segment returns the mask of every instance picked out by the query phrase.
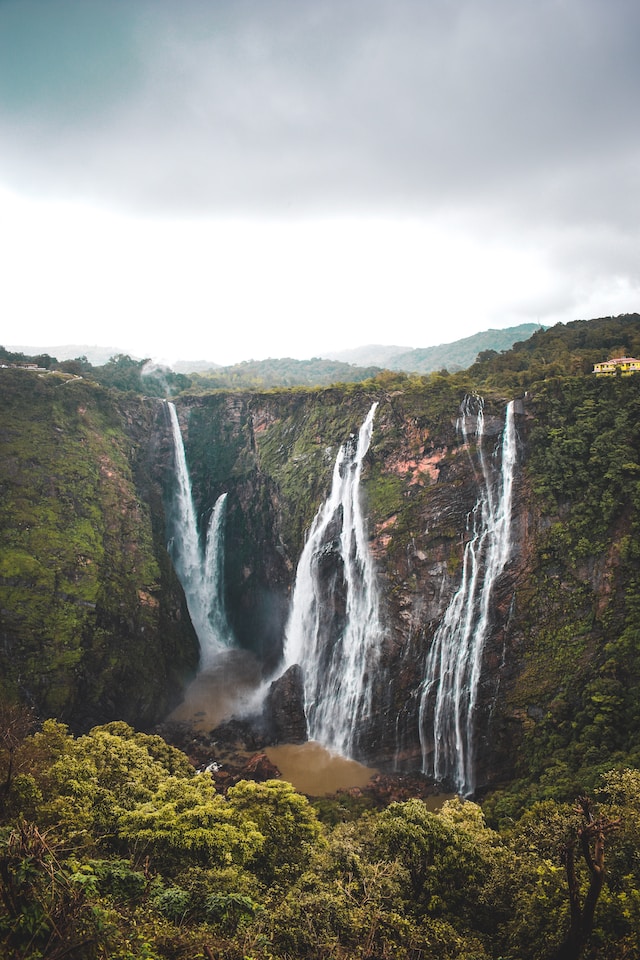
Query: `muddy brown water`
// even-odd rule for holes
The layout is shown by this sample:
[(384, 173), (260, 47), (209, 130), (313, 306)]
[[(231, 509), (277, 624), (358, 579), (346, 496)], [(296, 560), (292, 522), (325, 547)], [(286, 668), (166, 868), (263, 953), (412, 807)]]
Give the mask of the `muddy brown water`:
[(312, 796), (320, 796), (334, 793), (338, 790), (365, 786), (377, 771), (352, 760), (331, 753), (320, 744), (313, 740), (299, 745), (287, 744), (267, 748), (265, 752), (270, 760), (279, 768), (282, 778), (293, 784), (297, 790)]
[[(174, 710), (168, 719), (190, 723), (197, 731), (209, 731), (231, 717), (249, 712), (259, 690), (261, 679), (259, 662), (249, 652), (235, 649), (222, 652), (211, 665), (197, 675), (185, 692), (184, 700)], [(377, 770), (331, 753), (316, 741), (302, 744), (285, 744), (265, 749), (267, 756), (280, 770), (282, 777), (302, 792), (317, 796), (332, 793), (338, 790), (364, 786)]]
[(196, 730), (209, 731), (234, 715), (238, 716), (249, 711), (253, 699), (259, 689), (261, 677), (259, 662), (250, 652), (241, 650), (227, 650), (218, 655), (211, 665), (199, 673), (185, 691), (184, 699), (174, 710), (167, 719), (191, 723)]
[[(187, 689), (182, 703), (175, 708), (168, 719), (189, 723), (198, 731), (208, 732), (226, 720), (248, 713), (255, 704), (260, 690), (261, 680), (260, 664), (252, 654), (244, 650), (233, 649), (222, 652), (209, 667), (198, 674)], [(266, 748), (265, 752), (270, 760), (280, 770), (282, 778), (293, 784), (300, 791), (311, 796), (321, 796), (334, 793), (339, 790), (365, 786), (378, 770), (332, 753), (316, 741), (300, 744), (285, 744)], [(436, 810), (449, 795), (442, 795), (428, 798), (429, 807)]]

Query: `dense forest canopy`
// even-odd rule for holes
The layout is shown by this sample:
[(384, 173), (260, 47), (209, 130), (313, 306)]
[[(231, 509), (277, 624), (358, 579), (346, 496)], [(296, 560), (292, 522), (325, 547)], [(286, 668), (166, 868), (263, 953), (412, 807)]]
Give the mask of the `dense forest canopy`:
[[(74, 957), (147, 958), (271, 957), (276, 958), (376, 957), (507, 958), (578, 957), (589, 937), (589, 957), (625, 957), (637, 953), (640, 916), (638, 845), (640, 838), (640, 773), (624, 768), (607, 773), (598, 784), (598, 800), (575, 805), (549, 800), (531, 806), (522, 817), (497, 831), (488, 824), (478, 804), (454, 799), (431, 811), (421, 799), (395, 802), (383, 809), (358, 809), (347, 794), (315, 805), (284, 781), (240, 782), (220, 796), (206, 773), (196, 773), (183, 755), (156, 736), (136, 733), (124, 723), (110, 723), (74, 740), (63, 725), (47, 720), (39, 732), (29, 734), (29, 717), (5, 709), (1, 744), (4, 769), (0, 842), (1, 940), (6, 958)], [(590, 901), (600, 893), (597, 919), (590, 918)], [(598, 880), (606, 862), (607, 884), (601, 893)]]

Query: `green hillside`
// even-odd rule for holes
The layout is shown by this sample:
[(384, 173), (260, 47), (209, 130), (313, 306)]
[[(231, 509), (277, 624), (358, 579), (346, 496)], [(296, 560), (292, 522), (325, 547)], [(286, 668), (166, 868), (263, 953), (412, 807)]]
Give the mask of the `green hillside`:
[(453, 372), (465, 369), (474, 363), (480, 352), (490, 350), (498, 353), (509, 350), (516, 342), (525, 341), (535, 333), (545, 329), (539, 324), (530, 323), (502, 329), (490, 329), (456, 341), (422, 349), (416, 349), (390, 357), (386, 365), (389, 369), (420, 373), (428, 373), (440, 370), (447, 370)]

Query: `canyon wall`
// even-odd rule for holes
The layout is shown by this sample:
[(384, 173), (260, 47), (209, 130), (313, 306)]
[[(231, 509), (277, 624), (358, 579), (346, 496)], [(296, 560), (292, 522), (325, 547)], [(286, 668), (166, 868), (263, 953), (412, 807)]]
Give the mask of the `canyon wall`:
[(42, 717), (55, 715), (81, 730), (117, 717), (145, 726), (178, 701), (184, 684), (197, 668), (198, 650), (182, 593), (165, 548), (161, 485), (157, 481), (156, 433), (158, 402), (113, 395), (84, 380), (5, 369), (0, 370), (1, 435), (0, 482), (0, 694), (5, 701), (17, 697)]
[[(266, 676), (277, 674), (297, 565), (312, 519), (328, 493), (338, 447), (359, 429), (373, 403), (378, 402), (371, 443), (363, 463), (361, 489), (380, 592), (381, 641), (369, 715), (359, 718), (358, 757), (386, 769), (422, 770), (430, 748), (418, 724), (426, 659), (437, 629), (461, 582), (470, 518), (479, 499), (480, 453), (499, 469), (507, 396), (486, 391), (483, 444), (462, 435), (456, 424), (469, 386), (447, 375), (425, 378), (384, 375), (368, 383), (323, 389), (184, 396), (176, 401), (199, 521), (203, 529), (219, 495), (226, 492), (225, 600), (236, 643), (259, 656)], [(56, 714), (79, 727), (115, 717), (146, 725), (165, 716), (197, 666), (197, 647), (180, 587), (168, 559), (165, 519), (172, 507), (175, 478), (170, 424), (165, 403), (110, 393), (88, 383), (18, 372), (3, 391), (1, 653), (4, 696), (18, 694), (43, 714)], [(510, 555), (490, 594), (490, 616), (473, 719), (477, 790), (547, 768), (550, 750), (557, 759), (555, 776), (568, 776), (580, 757), (594, 763), (636, 749), (639, 722), (632, 705), (638, 679), (637, 533), (639, 380), (604, 383), (583, 377), (545, 382), (516, 401), (517, 466), (514, 480)], [(339, 624), (345, 615), (339, 589), (326, 616)], [(323, 561), (327, 578), (336, 577), (335, 557), (328, 544)]]
[[(428, 650), (440, 620), (459, 586), (469, 518), (479, 498), (480, 448), (473, 438), (465, 440), (456, 425), (465, 393), (443, 376), (426, 381), (418, 378), (371, 386), (262, 394), (223, 394), (187, 400), (178, 404), (195, 497), (203, 520), (221, 492), (228, 492), (226, 574), (228, 612), (238, 643), (258, 653), (271, 670), (279, 661), (298, 559), (315, 513), (327, 495), (339, 445), (357, 433), (373, 402), (378, 403), (370, 446), (364, 461), (361, 490), (380, 591), (381, 640), (370, 700), (375, 706), (370, 715), (359, 717), (356, 757), (394, 770), (421, 770), (424, 760), (419, 728), (420, 697)], [(517, 545), (493, 597), (486, 654), (488, 667), (482, 681), (476, 719), (480, 752), (485, 754), (496, 691), (508, 671), (504, 661), (505, 625), (512, 612), (515, 580), (526, 559), (525, 477), (527, 418), (522, 400), (516, 406), (519, 457), (513, 525)], [(345, 599), (332, 581), (343, 578), (330, 535), (323, 549), (322, 572), (331, 588), (321, 591), (333, 606), (322, 613), (329, 632), (344, 625)], [(500, 449), (507, 398), (486, 398), (483, 455), (500, 467)]]

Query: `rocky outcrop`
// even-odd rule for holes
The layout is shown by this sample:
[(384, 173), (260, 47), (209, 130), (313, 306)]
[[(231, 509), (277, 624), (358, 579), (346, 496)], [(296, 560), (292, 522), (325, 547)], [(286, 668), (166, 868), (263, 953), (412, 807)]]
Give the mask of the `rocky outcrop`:
[(307, 723), (304, 706), (304, 688), (302, 670), (299, 665), (293, 665), (279, 678), (272, 682), (265, 701), (263, 717), (269, 744), (289, 743), (294, 744), (304, 743), (307, 739)]

